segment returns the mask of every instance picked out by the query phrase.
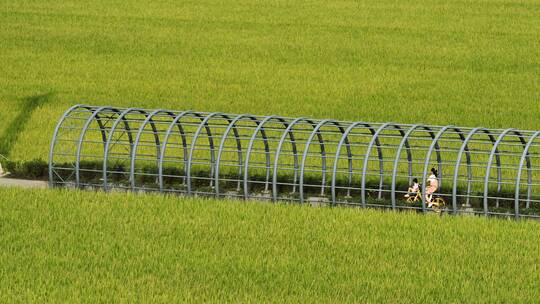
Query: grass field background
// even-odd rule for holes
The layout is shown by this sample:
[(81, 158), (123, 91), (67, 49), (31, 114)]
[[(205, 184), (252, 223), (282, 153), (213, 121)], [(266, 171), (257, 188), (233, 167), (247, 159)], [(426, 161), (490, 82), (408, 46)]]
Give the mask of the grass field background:
[[(0, 1), (0, 153), (14, 160), (46, 159), (55, 122), (66, 109), (77, 103), (99, 105), (317, 117), (360, 121), (447, 124), (540, 130), (540, 2), (531, 0), (517, 1), (239, 1), (71, 1)], [(39, 191), (0, 189), (0, 302), (55, 302), (74, 301), (109, 302), (112, 298), (125, 301), (304, 302), (536, 302), (540, 297), (540, 243), (538, 222), (461, 217), (432, 216), (339, 208), (314, 208), (148, 195), (93, 193), (63, 190)]]
[[(95, 1), (88, 3), (73, 1), (5, 1), (0, 4), (0, 62), (0, 140), (11, 147), (8, 152), (11, 159), (45, 159), (55, 122), (68, 107), (75, 103), (216, 111), (373, 121), (386, 121), (534, 129), (539, 129), (540, 72), (540, 4), (536, 1), (318, 1), (300, 2), (278, 1), (201, 1), (191, 2)], [(25, 102), (46, 95), (48, 101), (25, 115), (31, 116), (18, 135), (7, 134)]]
[(537, 222), (521, 222), (469, 217), (425, 216), (409, 213), (398, 213), (356, 209), (324, 208), (177, 198), (151, 195), (90, 193), (77, 191), (0, 189), (0, 282), (0, 301), (5, 302), (82, 301), (107, 302), (111, 300), (170, 302), (174, 301), (257, 302), (389, 302), (393, 303), (428, 302), (535, 302), (540, 296), (540, 246)]

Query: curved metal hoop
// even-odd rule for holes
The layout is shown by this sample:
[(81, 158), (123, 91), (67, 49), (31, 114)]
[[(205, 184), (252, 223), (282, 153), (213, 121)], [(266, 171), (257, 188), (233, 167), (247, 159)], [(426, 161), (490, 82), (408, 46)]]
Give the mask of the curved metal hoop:
[(386, 123), (381, 126), (373, 135), (367, 149), (366, 155), (365, 155), (362, 169), (361, 182), (361, 202), (363, 207), (367, 206), (366, 205), (366, 175), (368, 168), (370, 155), (374, 144), (377, 144), (379, 151), (379, 165), (380, 163), (379, 172), (379, 191), (378, 198), (381, 199), (382, 198), (383, 178), (384, 177), (383, 158), (380, 145), (379, 137), (380, 133), (384, 131), (389, 127), (393, 127), (399, 132), (402, 137), (405, 137), (405, 133), (402, 128), (398, 125), (393, 123)]
[(269, 189), (270, 169), (270, 152), (268, 142), (264, 128), (265, 124), (272, 120), (276, 120), (280, 122), (286, 126), (286, 121), (284, 118), (277, 116), (268, 116), (262, 120), (258, 123), (256, 128), (253, 132), (248, 144), (248, 149), (247, 147), (244, 168), (243, 180), (244, 188), (244, 199), (249, 198), (249, 167), (250, 159), (253, 147), (258, 134), (260, 132), (263, 138), (263, 141), (265, 148), (266, 178), (265, 183), (265, 190), (267, 193)]
[[(516, 218), (520, 217), (519, 207), (521, 179), (523, 167), (526, 161), (528, 162), (530, 168), (529, 151), (533, 144), (536, 139), (540, 137), (540, 131), (532, 135), (524, 149), (524, 151), (521, 157), (518, 169), (516, 180), (515, 190), (514, 213)], [(527, 198), (526, 203), (528, 209), (529, 201), (530, 203), (531, 189), (530, 184), (532, 183), (532, 179), (530, 173), (528, 177), (527, 190)]]
[(109, 132), (109, 135), (106, 142), (104, 150), (103, 171), (103, 187), (106, 192), (108, 189), (108, 166), (109, 152), (111, 148), (112, 144), (113, 137), (120, 122), (124, 122), (124, 128), (127, 132), (130, 145), (130, 157), (133, 153), (133, 137), (128, 120), (124, 117), (129, 114), (133, 112), (148, 116), (147, 112), (143, 110), (133, 108), (129, 108), (121, 112), (119, 116), (115, 121), (112, 126)]
[(162, 114), (166, 114), (174, 120), (175, 116), (173, 112), (166, 110), (161, 109), (154, 111), (148, 115), (139, 128), (134, 142), (132, 147), (130, 156), (131, 160), (130, 165), (130, 178), (131, 186), (132, 190), (136, 190), (135, 172), (136, 158), (137, 154), (136, 152), (142, 135), (148, 123), (150, 123), (154, 137), (154, 140), (156, 148), (156, 165), (160, 166), (159, 165), (160, 161), (159, 162), (160, 152), (161, 152), (159, 135), (157, 130), (156, 125), (153, 119), (156, 115)]
[(277, 201), (278, 191), (278, 167), (282, 149), (285, 140), (288, 134), (289, 136), (292, 148), (294, 162), (293, 165), (294, 174), (293, 172), (293, 188), (292, 192), (295, 192), (296, 183), (297, 179), (299, 163), (298, 158), (298, 152), (294, 134), (293, 129), (295, 126), (301, 122), (309, 123), (315, 129), (315, 124), (312, 120), (305, 118), (297, 118), (290, 123), (285, 130), (282, 135), (279, 141), (276, 151), (274, 159), (273, 173), (272, 180), (272, 199), (275, 203)]
[[(334, 160), (334, 165), (332, 171), (331, 187), (331, 191), (332, 205), (336, 205), (337, 201), (336, 194), (336, 182), (338, 167), (341, 151), (343, 145), (348, 139), (349, 134), (358, 126), (362, 126), (370, 131), (373, 136), (377, 133), (375, 130), (370, 124), (362, 122), (355, 122), (348, 127), (343, 134), (338, 144), (337, 149)], [(380, 143), (377, 138), (375, 142), (378, 147), (379, 155), (379, 159), (382, 159), (382, 151), (380, 148)], [(352, 165), (350, 170), (352, 171)]]
[[(180, 135), (182, 140), (183, 153), (184, 171), (187, 171), (188, 154), (187, 141), (185, 132), (180, 121), (183, 118), (189, 115), (197, 117), (202, 121), (204, 120), (203, 116), (198, 113), (194, 113), (191, 111), (184, 111), (177, 115), (171, 123), (165, 134), (163, 141), (162, 148), (160, 152), (158, 168), (158, 179), (160, 191), (164, 191), (164, 160), (169, 141), (171, 135), (175, 125), (177, 125), (179, 130)], [(186, 184), (186, 178), (183, 178), (183, 183)]]
[[(339, 128), (340, 132), (344, 134), (343, 128), (341, 126), (338, 122), (331, 120), (323, 120), (315, 126), (307, 141), (302, 158), (300, 167), (299, 184), (299, 191), (300, 203), (304, 203), (304, 178), (305, 168), (307, 157), (311, 143), (316, 135), (319, 141), (321, 157), (322, 175), (321, 196), (325, 195), (324, 194), (324, 190), (326, 182), (326, 173), (327, 169), (326, 162), (326, 155), (325, 144), (324, 139), (322, 135), (319, 131), (322, 127), (328, 124), (332, 124)], [(349, 164), (352, 166), (352, 163)], [(347, 140), (345, 137), (345, 141)]]
[[(413, 176), (412, 167), (412, 155), (410, 146), (409, 141), (410, 136), (418, 129), (422, 129), (429, 133), (433, 141), (436, 136), (432, 129), (430, 127), (422, 125), (414, 125), (404, 134), (402, 139), (397, 149), (396, 156), (394, 160), (392, 175), (391, 190), (391, 198), (392, 208), (395, 209), (397, 204), (396, 203), (396, 192), (397, 172), (402, 151), (405, 146), (407, 154), (408, 170), (408, 179), (409, 185), (412, 181)], [(440, 171), (441, 165), (441, 159), (440, 148), (437, 141), (435, 144), (435, 148), (438, 166)]]
[[(489, 183), (493, 161), (493, 158), (496, 157), (498, 162), (497, 164), (499, 169), (497, 173), (498, 177), (497, 188), (497, 196), (501, 191), (502, 185), (501, 179), (502, 173), (500, 161), (500, 157), (498, 147), (503, 141), (505, 137), (512, 133), (513, 134), (518, 137), (524, 149), (526, 148), (527, 143), (524, 138), (520, 131), (513, 129), (505, 129), (499, 136), (496, 140), (490, 153), (485, 173), (484, 184), (483, 205), (484, 211), (484, 215), (488, 215), (489, 211), (488, 201), (489, 197)], [(528, 157), (526, 157), (527, 168), (530, 169), (531, 165)], [(528, 171), (530, 181), (531, 175), (530, 170)]]
[[(215, 165), (215, 190), (216, 196), (220, 196), (219, 183), (219, 174), (220, 168), (221, 158), (227, 137), (231, 130), (233, 130), (236, 142), (237, 147), (238, 169), (238, 176), (241, 176), (242, 172), (242, 146), (240, 138), (238, 131), (235, 124), (242, 120), (247, 118), (254, 122), (258, 125), (260, 123), (255, 116), (248, 114), (243, 114), (238, 116), (230, 122), (222, 137), (221, 142), (219, 146), (218, 153)], [(237, 191), (239, 191), (241, 186), (240, 179), (237, 184)], [(266, 142), (266, 147), (268, 150), (268, 145)]]
[(211, 130), (208, 125), (208, 121), (215, 117), (220, 117), (230, 121), (230, 117), (226, 114), (218, 112), (215, 112), (208, 115), (202, 120), (193, 137), (192, 143), (189, 150), (188, 159), (186, 166), (187, 193), (190, 194), (192, 193), (191, 170), (193, 159), (193, 154), (199, 136), (203, 128), (205, 128), (207, 133), (210, 148), (211, 156), (211, 161), (210, 166), (211, 170), (210, 175), (210, 179), (212, 182), (214, 171), (215, 155), (215, 151), (214, 142)]
[[(482, 128), (476, 128), (471, 130), (463, 142), (457, 157), (456, 164), (454, 172), (453, 180), (452, 199), (452, 206), (454, 214), (457, 214), (457, 200), (458, 180), (459, 170), (461, 162), (462, 157), (464, 152), (466, 153), (467, 169), (467, 174), (468, 178), (467, 183), (467, 198), (466, 205), (469, 206), (469, 197), (471, 190), (472, 171), (471, 164), (471, 159), (468, 144), (472, 137), (478, 133), (481, 132), (485, 133), (489, 138), (493, 145), (495, 146), (496, 140), (492, 134), (488, 129)], [(497, 158), (498, 177), (499, 183), (501, 178), (501, 166), (499, 154), (495, 157)]]
[(56, 146), (57, 141), (59, 132), (66, 119), (77, 109), (85, 109), (90, 112), (92, 112), (92, 107), (84, 105), (74, 105), (65, 112), (63, 114), (56, 125), (51, 142), (48, 160), (49, 178), (49, 186), (54, 188), (54, 173), (55, 175), (54, 166), (54, 158), (55, 154), (54, 153)]
[[(452, 130), (459, 135), (460, 139), (464, 142), (465, 138), (462, 131), (458, 128), (454, 126), (449, 125), (442, 128), (437, 134), (433, 140), (430, 146), (425, 159), (423, 172), (422, 177), (422, 184), (421, 189), (426, 193), (426, 183), (429, 165), (431, 158), (432, 153), (441, 137), (449, 130)], [(425, 195), (421, 195), (422, 207), (422, 211), (425, 212), (427, 211), (426, 206), (426, 199)], [(440, 180), (442, 180), (442, 173), (441, 175), (437, 177)], [(439, 168), (439, 172), (443, 172)], [(441, 182), (439, 188), (442, 184), (442, 181)], [(440, 167), (440, 162), (439, 165)]]
[(76, 183), (76, 187), (80, 187), (80, 163), (82, 146), (84, 142), (84, 138), (89, 127), (93, 120), (95, 119), (98, 123), (100, 130), (104, 147), (105, 147), (107, 140), (107, 134), (104, 126), (99, 115), (102, 112), (107, 110), (118, 113), (121, 111), (109, 106), (103, 106), (105, 107), (100, 107), (96, 109), (92, 115), (87, 119), (81, 131), (79, 139), (77, 143), (75, 169)]

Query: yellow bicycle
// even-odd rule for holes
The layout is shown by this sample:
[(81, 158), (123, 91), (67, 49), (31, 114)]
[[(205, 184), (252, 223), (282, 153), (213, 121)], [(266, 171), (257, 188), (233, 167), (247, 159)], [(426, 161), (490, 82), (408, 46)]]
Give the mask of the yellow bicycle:
[[(426, 198), (430, 198), (427, 201), (429, 208), (432, 208), (433, 210), (440, 211), (446, 207), (446, 203), (444, 199), (442, 197), (431, 194)], [(422, 195), (421, 191), (417, 191), (416, 193), (410, 194), (410, 193), (405, 195), (406, 201), (407, 203), (411, 203), (420, 202), (422, 199)]]
[(409, 193), (404, 196), (406, 198), (406, 202), (410, 203), (414, 203), (420, 201), (421, 201), (421, 192), (419, 191), (414, 192), (416, 193)]
[(428, 196), (429, 200), (428, 201), (428, 206), (437, 212), (439, 212), (445, 208), (446, 207), (446, 203), (444, 199), (442, 197), (431, 194), (431, 195)]

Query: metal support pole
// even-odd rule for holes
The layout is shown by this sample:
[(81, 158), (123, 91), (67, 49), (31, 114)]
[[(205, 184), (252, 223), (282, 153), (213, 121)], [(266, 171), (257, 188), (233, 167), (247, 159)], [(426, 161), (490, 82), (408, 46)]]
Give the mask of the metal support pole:
[[(521, 157), (517, 173), (515, 189), (514, 208), (514, 214), (516, 219), (519, 219), (520, 215), (519, 208), (520, 195), (520, 191), (522, 171), (524, 166), (527, 161), (528, 163), (529, 155), (529, 151), (534, 142), (540, 135), (540, 130), (530, 137), (528, 142), (524, 149), (524, 151)], [(529, 173), (527, 187), (527, 197), (526, 204), (528, 205), (530, 201), (530, 197), (531, 193), (530, 189), (530, 185), (533, 181)], [(530, 168), (530, 162), (529, 164), (529, 170)]]

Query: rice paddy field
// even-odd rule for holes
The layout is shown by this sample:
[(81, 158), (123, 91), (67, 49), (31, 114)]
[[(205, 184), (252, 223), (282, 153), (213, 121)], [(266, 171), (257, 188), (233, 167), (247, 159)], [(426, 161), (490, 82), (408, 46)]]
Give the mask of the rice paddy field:
[(5, 302), (108, 302), (112, 299), (129, 302), (372, 302), (408, 303), (413, 302), (509, 302), (534, 303), (540, 296), (540, 264), (537, 222), (523, 221), (519, 222), (470, 217), (432, 216), (358, 209), (314, 208), (287, 205), (223, 201), (150, 195), (93, 193), (69, 190), (21, 190), (0, 188), (0, 248), (0, 301)]
[[(324, 118), (359, 121), (411, 123), (540, 130), (540, 2), (531, 0), (455, 1), (179, 1), (24, 1), (0, 1), (0, 155), (29, 166), (46, 161), (53, 129), (61, 114), (73, 104), (110, 105), (115, 106)], [(0, 190), (0, 302), (89, 301), (200, 302), (533, 302), (539, 298), (540, 232), (537, 222), (467, 217), (433, 216), (340, 208), (323, 208), (122, 193), (110, 194), (62, 190)]]
[[(540, 4), (536, 1), (415, 1), (311, 1), (307, 2), (273, 1), (185, 1), (180, 3), (167, 1), (93, 1), (89, 3), (74, 1), (3, 1), (0, 5), (0, 59), (1, 63), (0, 86), (0, 137), (11, 159), (45, 159), (55, 122), (68, 107), (76, 103), (130, 107), (186, 109), (239, 113), (272, 114), (369, 121), (443, 124), (528, 129), (539, 129), (540, 101)], [(19, 115), (30, 116), (23, 126), (12, 126), (20, 123)], [(28, 103), (39, 105), (29, 111)]]

